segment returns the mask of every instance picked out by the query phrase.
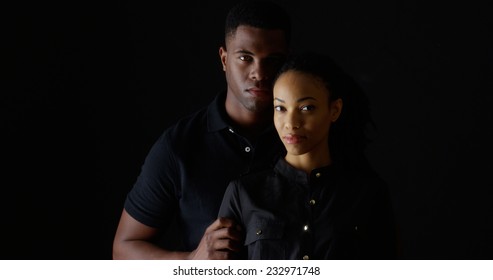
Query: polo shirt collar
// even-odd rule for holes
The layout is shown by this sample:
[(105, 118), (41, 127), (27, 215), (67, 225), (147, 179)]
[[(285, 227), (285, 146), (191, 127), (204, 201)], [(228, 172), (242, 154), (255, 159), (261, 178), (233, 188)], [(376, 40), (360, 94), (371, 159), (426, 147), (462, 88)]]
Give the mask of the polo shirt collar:
[(214, 99), (209, 105), (207, 111), (207, 128), (209, 132), (219, 131), (230, 127), (229, 123), (225, 108), (226, 91), (221, 91)]
[[(218, 131), (225, 129), (230, 129), (234, 130), (235, 128), (227, 114), (225, 109), (226, 91), (221, 91), (214, 99), (209, 105), (207, 109), (207, 128), (209, 132), (213, 132)], [(273, 122), (265, 129), (264, 133), (277, 133), (274, 126)]]

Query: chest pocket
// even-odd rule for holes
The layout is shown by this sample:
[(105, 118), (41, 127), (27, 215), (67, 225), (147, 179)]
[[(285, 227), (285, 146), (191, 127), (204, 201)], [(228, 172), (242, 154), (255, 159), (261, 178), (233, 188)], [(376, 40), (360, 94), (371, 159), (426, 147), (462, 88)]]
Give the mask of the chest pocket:
[(284, 222), (279, 220), (270, 218), (257, 217), (252, 219), (247, 226), (247, 230), (245, 240), (245, 245), (248, 249), (248, 259), (272, 259), (274, 260), (285, 259), (285, 252), (286, 248), (285, 244), (285, 240), (283, 240), (285, 226)]

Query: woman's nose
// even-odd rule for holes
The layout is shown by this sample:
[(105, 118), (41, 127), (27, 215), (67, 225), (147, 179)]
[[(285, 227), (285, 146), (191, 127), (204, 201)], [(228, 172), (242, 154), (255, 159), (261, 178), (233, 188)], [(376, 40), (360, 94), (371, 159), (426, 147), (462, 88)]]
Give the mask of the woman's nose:
[(298, 116), (294, 113), (288, 113), (286, 117), (285, 126), (285, 128), (290, 129), (296, 129), (300, 128), (301, 122)]

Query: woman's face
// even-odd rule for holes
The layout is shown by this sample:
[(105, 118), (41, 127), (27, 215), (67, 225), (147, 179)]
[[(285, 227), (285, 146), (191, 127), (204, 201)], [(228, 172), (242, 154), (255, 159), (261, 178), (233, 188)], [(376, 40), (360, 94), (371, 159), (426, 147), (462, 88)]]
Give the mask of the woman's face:
[(329, 103), (329, 92), (321, 80), (312, 75), (303, 73), (298, 71), (289, 70), (281, 75), (275, 83), (273, 91), (274, 95), (274, 121), (276, 129), (287, 151), (288, 155), (294, 156), (303, 155), (308, 153), (316, 155), (329, 155), (328, 138), (331, 123), (335, 121), (339, 116), (342, 105), (340, 98), (338, 101)]

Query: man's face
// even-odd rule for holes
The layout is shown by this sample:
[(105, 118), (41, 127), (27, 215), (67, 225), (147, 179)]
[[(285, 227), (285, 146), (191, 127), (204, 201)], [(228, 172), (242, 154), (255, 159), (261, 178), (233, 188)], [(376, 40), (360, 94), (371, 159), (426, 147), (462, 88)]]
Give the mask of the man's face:
[(280, 30), (269, 30), (246, 26), (239, 26), (236, 31), (235, 35), (226, 37), (226, 49), (220, 48), (220, 54), (222, 63), (228, 85), (228, 98), (235, 110), (247, 110), (251, 112), (265, 112), (265, 110), (272, 110), (272, 81), (277, 71), (286, 57), (288, 49), (284, 33)]

